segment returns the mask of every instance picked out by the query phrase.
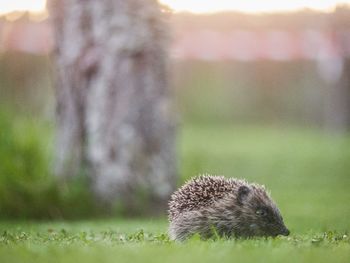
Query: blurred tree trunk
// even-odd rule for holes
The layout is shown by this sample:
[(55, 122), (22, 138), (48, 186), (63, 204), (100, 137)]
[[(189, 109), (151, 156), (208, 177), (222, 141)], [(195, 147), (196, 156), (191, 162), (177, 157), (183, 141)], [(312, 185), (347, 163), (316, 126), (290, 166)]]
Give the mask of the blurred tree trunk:
[[(55, 58), (57, 67), (56, 77), (57, 113), (57, 135), (55, 173), (64, 178), (81, 174), (88, 175), (91, 180), (92, 188), (98, 199), (112, 206), (119, 202), (131, 212), (138, 209), (137, 203), (142, 198), (144, 202), (149, 201), (150, 209), (163, 209), (174, 187), (175, 175), (174, 126), (167, 80), (166, 47), (167, 42), (165, 17), (155, 0), (49, 0), (56, 44)], [(148, 210), (143, 202), (141, 206)]]
[(341, 72), (338, 79), (334, 82), (329, 83), (329, 90), (326, 105), (325, 122), (327, 130), (342, 133), (350, 131), (350, 60), (343, 57), (339, 63), (342, 65), (333, 67), (341, 67)]
[(347, 38), (348, 26), (348, 20), (350, 13), (350, 8), (346, 6), (338, 6), (333, 15), (331, 21), (331, 27), (334, 33), (334, 40), (338, 50), (338, 56), (324, 63), (322, 75), (328, 81), (329, 89), (328, 97), (326, 103), (326, 108), (325, 121), (327, 129), (336, 132), (346, 132), (350, 131), (350, 59), (347, 55), (349, 42)]

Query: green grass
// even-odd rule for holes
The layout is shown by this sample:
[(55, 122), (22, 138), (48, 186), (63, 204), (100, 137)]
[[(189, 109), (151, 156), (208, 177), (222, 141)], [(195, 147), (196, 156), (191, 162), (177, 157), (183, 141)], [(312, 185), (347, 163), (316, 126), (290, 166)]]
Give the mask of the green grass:
[(166, 235), (167, 223), (165, 219), (148, 220), (144, 219), (119, 219), (63, 222), (14, 222), (4, 221), (0, 223), (0, 262), (162, 262), (349, 262), (350, 256), (350, 208), (349, 204), (350, 196), (350, 138), (346, 136), (332, 136), (313, 130), (305, 130), (267, 126), (199, 125), (187, 125), (180, 131), (178, 148), (181, 179), (179, 184), (191, 176), (203, 173), (222, 174), (246, 179), (266, 185), (280, 208), (291, 233), (290, 237), (246, 240), (215, 240), (201, 241), (195, 238), (185, 243), (181, 244), (170, 241)]
[(263, 239), (241, 240), (212, 240), (204, 241), (194, 238), (184, 243), (177, 243), (169, 240), (166, 234), (166, 222), (161, 220), (152, 221), (142, 220), (115, 220), (111, 221), (78, 222), (72, 223), (4, 223), (0, 225), (1, 232), (0, 237), (0, 256), (1, 262), (130, 262), (258, 262), (317, 262), (348, 262), (350, 255), (350, 240), (348, 234), (331, 232), (301, 235), (296, 233), (289, 237), (283, 237)]

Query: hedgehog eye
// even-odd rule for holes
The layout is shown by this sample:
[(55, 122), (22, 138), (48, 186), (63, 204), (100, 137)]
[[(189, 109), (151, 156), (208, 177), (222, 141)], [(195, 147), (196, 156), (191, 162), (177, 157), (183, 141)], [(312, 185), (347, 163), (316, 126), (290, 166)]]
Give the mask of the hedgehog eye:
[(258, 209), (257, 211), (256, 209), (256, 214), (260, 216), (266, 216), (267, 214), (267, 213), (266, 209)]

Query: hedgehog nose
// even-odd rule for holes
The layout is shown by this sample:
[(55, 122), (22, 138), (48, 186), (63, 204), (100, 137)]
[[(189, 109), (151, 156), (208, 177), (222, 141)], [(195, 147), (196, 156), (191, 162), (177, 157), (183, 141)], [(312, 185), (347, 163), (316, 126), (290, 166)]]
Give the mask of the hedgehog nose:
[(286, 228), (285, 228), (281, 231), (281, 235), (288, 236), (290, 233), (290, 231)]

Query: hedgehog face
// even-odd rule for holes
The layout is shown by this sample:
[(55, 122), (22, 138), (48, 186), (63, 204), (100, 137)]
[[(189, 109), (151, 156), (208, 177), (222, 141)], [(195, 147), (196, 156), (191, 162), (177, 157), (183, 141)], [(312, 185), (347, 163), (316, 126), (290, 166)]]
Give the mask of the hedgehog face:
[(253, 185), (252, 187), (242, 186), (238, 189), (238, 193), (237, 200), (239, 204), (244, 212), (244, 217), (241, 221), (244, 225), (244, 229), (248, 236), (266, 236), (289, 235), (289, 231), (284, 224), (283, 219), (277, 207), (268, 195), (264, 189), (258, 186)]
[[(284, 224), (283, 220), (278, 209), (274, 206), (269, 206), (263, 205), (255, 208), (255, 213), (257, 217), (256, 222), (257, 227), (259, 232), (263, 235), (266, 236), (289, 235), (289, 231)], [(256, 228), (253, 224), (251, 227)]]

